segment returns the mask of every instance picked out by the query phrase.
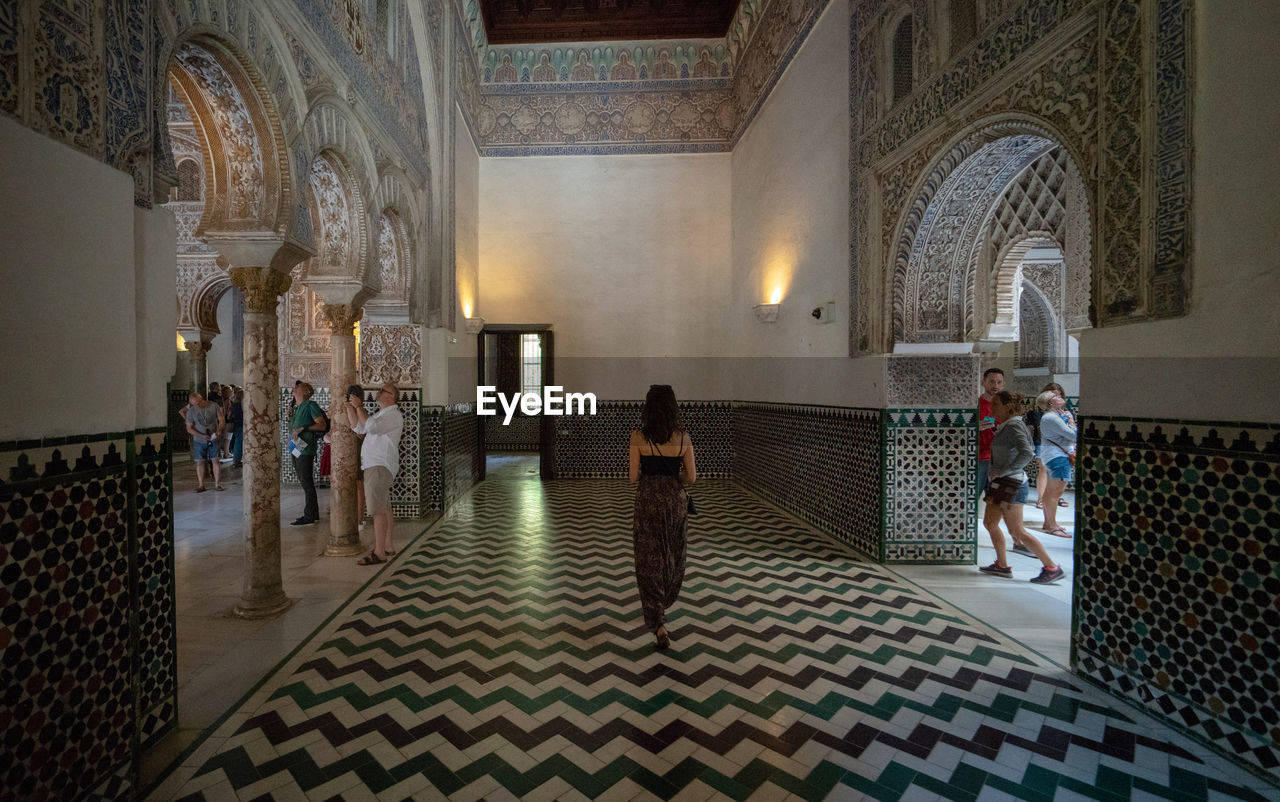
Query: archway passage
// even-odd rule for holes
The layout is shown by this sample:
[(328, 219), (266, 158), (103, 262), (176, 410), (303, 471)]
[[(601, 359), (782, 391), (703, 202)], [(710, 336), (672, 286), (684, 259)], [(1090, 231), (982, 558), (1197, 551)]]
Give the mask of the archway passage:
[[(1088, 190), (1068, 149), (1046, 129), (999, 124), (941, 156), (922, 183), (921, 199), (900, 224), (892, 286), (891, 335), (895, 344), (924, 344), (956, 354), (972, 354), (974, 383), (967, 389), (955, 381), (954, 412), (971, 415), (981, 391), (975, 378), (982, 369), (1001, 368), (1007, 387), (1030, 401), (1050, 382), (1059, 381), (1075, 406), (1079, 377), (1070, 374), (1072, 334), (1089, 325), (1092, 237)], [(967, 581), (954, 583), (954, 604), (980, 607), (995, 626), (1018, 632), (1059, 663), (1067, 664), (1072, 604), (1070, 581), (1064, 580), (1035, 595), (1010, 595), (992, 607), (983, 593), (1003, 594), (999, 588), (975, 588)], [(925, 443), (925, 454), (890, 451), (896, 485), (890, 492), (910, 493), (910, 482), (926, 468), (947, 476), (962, 476), (961, 462), (942, 446), (944, 432), (921, 426), (914, 441)], [(983, 522), (985, 488), (970, 486), (967, 492), (930, 495), (948, 521), (971, 521), (971, 548), (981, 566), (998, 560)], [(1053, 536), (1048, 530), (1072, 519), (1073, 509), (1039, 509), (1034, 491), (1026, 504), (1015, 507), (1025, 529), (1048, 549), (1049, 567), (1072, 565), (1073, 539)], [(1037, 575), (1043, 563), (1010, 550), (1004, 562), (1023, 580)], [(973, 424), (977, 460), (990, 460), (987, 442)], [(973, 573), (972, 564), (957, 569), (921, 568), (925, 575), (948, 570)], [(1013, 546), (1009, 520), (1002, 524), (1005, 546)], [(1028, 480), (1040, 478), (1037, 460), (1027, 466)]]

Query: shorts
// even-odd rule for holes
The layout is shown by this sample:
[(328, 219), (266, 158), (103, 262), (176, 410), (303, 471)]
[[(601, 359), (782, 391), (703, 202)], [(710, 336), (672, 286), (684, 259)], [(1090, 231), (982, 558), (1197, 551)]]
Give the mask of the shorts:
[(205, 442), (192, 441), (192, 459), (196, 462), (207, 461), (217, 461), (220, 457), (220, 451), (218, 442), (212, 439)]
[(1046, 463), (1046, 467), (1049, 478), (1062, 481), (1070, 481), (1072, 477), (1072, 469), (1068, 457), (1057, 457)]
[(393, 477), (389, 469), (383, 466), (373, 466), (363, 471), (364, 477), (366, 507), (371, 515), (376, 515), (391, 512), (390, 489), (393, 481)]
[(1029, 483), (1025, 478), (1016, 488), (1012, 487), (1012, 482), (1004, 481), (1005, 476), (992, 481), (988, 488), (985, 500), (990, 504), (1024, 504), (1029, 497)]

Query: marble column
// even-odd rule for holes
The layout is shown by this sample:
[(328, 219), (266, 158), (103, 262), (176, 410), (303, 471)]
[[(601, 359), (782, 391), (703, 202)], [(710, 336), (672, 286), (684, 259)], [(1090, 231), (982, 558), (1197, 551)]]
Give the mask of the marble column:
[(200, 393), (204, 397), (208, 391), (207, 382), (207, 353), (212, 348), (210, 344), (196, 340), (186, 342), (185, 347), (192, 369), (192, 391)]
[(356, 474), (359, 463), (359, 441), (351, 428), (344, 393), (347, 386), (360, 384), (357, 367), (354, 327), (363, 314), (363, 308), (352, 304), (324, 304), (321, 312), (331, 328), (331, 364), (330, 385), (332, 394), (330, 444), (331, 493), (330, 498), (330, 536), (324, 553), (328, 556), (349, 556), (363, 552), (357, 518)]
[(243, 525), (246, 566), (243, 593), (233, 612), (242, 618), (260, 618), (274, 616), (292, 605), (282, 588), (280, 530), (280, 485), (281, 453), (278, 404), (278, 324), (277, 305), (280, 297), (291, 285), (289, 273), (266, 267), (235, 267), (230, 270), (233, 283), (242, 291), (244, 299), (244, 518)]

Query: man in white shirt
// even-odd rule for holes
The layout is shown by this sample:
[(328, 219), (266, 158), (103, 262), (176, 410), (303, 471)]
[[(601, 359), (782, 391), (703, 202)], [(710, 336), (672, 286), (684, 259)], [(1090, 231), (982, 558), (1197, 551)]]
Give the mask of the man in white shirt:
[(352, 430), (365, 436), (361, 449), (361, 462), (367, 507), (373, 518), (375, 541), (373, 550), (359, 561), (359, 565), (372, 565), (384, 562), (394, 551), (392, 547), (392, 531), (394, 522), (390, 499), (390, 488), (399, 466), (399, 444), (403, 428), (403, 417), (397, 406), (398, 388), (389, 382), (382, 385), (377, 396), (378, 411), (371, 415), (366, 412), (361, 397), (348, 394), (346, 401), (351, 410)]

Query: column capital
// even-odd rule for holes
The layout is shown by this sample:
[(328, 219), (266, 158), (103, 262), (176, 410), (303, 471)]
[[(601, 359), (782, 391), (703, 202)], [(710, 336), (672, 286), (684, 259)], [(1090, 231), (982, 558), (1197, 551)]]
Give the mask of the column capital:
[(187, 340), (184, 344), (184, 348), (190, 359), (195, 360), (204, 358), (212, 348), (211, 343), (197, 340)]
[(232, 267), (229, 272), (234, 285), (241, 290), (244, 297), (245, 310), (250, 313), (274, 313), (280, 296), (287, 292), (292, 282), (290, 275), (268, 267)]
[(361, 320), (364, 311), (362, 306), (353, 304), (332, 304), (326, 303), (321, 306), (321, 314), (330, 327), (332, 335), (353, 336), (355, 324)]

